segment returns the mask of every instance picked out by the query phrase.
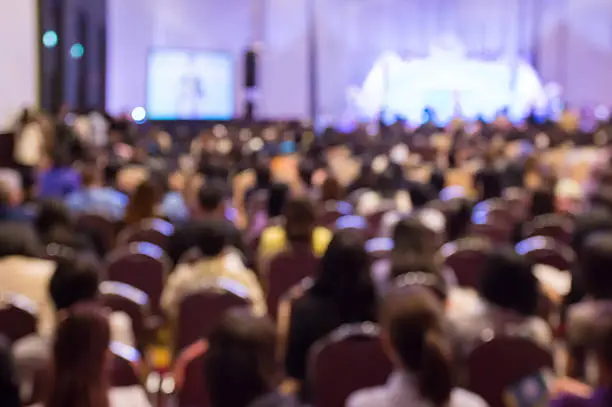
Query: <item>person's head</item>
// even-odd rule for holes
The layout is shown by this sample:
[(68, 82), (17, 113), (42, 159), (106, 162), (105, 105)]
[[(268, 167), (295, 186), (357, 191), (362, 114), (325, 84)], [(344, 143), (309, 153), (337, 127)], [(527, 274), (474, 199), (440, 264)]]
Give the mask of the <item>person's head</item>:
[(7, 207), (14, 207), (19, 205), (23, 202), (24, 194), (22, 180), (19, 174), (15, 170), (9, 169), (0, 169), (0, 207), (4, 206)]
[(392, 361), (398, 369), (402, 369), (415, 377), (420, 395), (434, 406), (439, 407), (447, 405), (453, 388), (455, 384), (455, 376), (451, 356), (451, 348), (444, 330), (444, 312), (442, 304), (430, 291), (422, 287), (394, 287), (385, 296), (381, 309), (381, 315), (379, 319), (382, 327), (382, 339), (384, 348)]
[(200, 217), (213, 218), (220, 219), (224, 217), (225, 213), (225, 195), (223, 185), (217, 181), (211, 181), (201, 186), (198, 193), (198, 208)]
[(606, 388), (612, 387), (612, 318), (605, 312), (601, 317), (594, 321), (594, 329), (590, 334), (592, 335), (591, 342), (592, 346), (588, 349), (594, 352), (598, 368), (598, 381), (597, 385)]
[(0, 228), (0, 258), (4, 257), (13, 256), (40, 257), (43, 253), (43, 249), (39, 238), (34, 229), (18, 223), (9, 223), (3, 225)]
[(612, 186), (606, 186), (599, 186), (593, 193), (590, 197), (589, 202), (591, 209), (604, 209), (612, 214)]
[(588, 294), (596, 299), (604, 299), (608, 300), (612, 299), (612, 276), (609, 272), (609, 268), (612, 261), (612, 231), (607, 231), (593, 233), (587, 237), (583, 245), (580, 257), (580, 262), (583, 280)]
[(207, 223), (206, 227), (202, 227), (198, 236), (198, 247), (203, 256), (207, 258), (214, 258), (220, 255), (228, 244), (224, 226), (221, 220), (212, 220)]
[(208, 338), (208, 349), (205, 356), (204, 365), (206, 380), (204, 384), (207, 388), (211, 403), (216, 407), (245, 407), (249, 405), (256, 399), (272, 391), (278, 385), (280, 378), (280, 368), (275, 358), (276, 344), (275, 327), (267, 317), (254, 317), (248, 308), (235, 308), (226, 312), (219, 323)]
[(539, 283), (533, 272), (533, 264), (527, 259), (519, 255), (510, 248), (505, 247), (493, 251), (487, 255), (480, 283), (480, 293), (487, 302), (504, 309), (513, 311), (523, 316), (532, 316), (536, 314), (539, 300)]
[(464, 198), (455, 199), (450, 203), (451, 207), (450, 213), (448, 214), (447, 219), (446, 231), (448, 240), (453, 241), (458, 239), (467, 235), (469, 226), (470, 225), (473, 206), (472, 202)]
[(265, 163), (259, 163), (255, 168), (255, 173), (256, 187), (260, 189), (268, 188), (270, 184), (271, 180), (271, 173), (269, 165)]
[(9, 340), (3, 336), (0, 335), (0, 405), (4, 407), (20, 407), (19, 388), (17, 375)]
[(433, 256), (435, 251), (435, 243), (432, 239), (432, 234), (417, 216), (409, 216), (400, 220), (395, 226), (392, 237), (394, 244), (392, 255), (400, 255), (406, 253), (419, 253), (425, 255)]
[(128, 204), (125, 211), (124, 221), (128, 225), (136, 224), (146, 219), (155, 217), (156, 213), (156, 208), (162, 197), (161, 189), (151, 180), (146, 180), (139, 185), (130, 197)]
[(325, 202), (330, 201), (339, 201), (344, 199), (344, 192), (343, 188), (340, 184), (337, 179), (331, 176), (328, 176), (323, 183), (321, 187), (321, 201)]
[(299, 176), (302, 183), (308, 188), (313, 187), (313, 177), (315, 173), (315, 167), (314, 163), (310, 160), (305, 160), (300, 163), (298, 171), (299, 171)]
[(109, 321), (100, 308), (88, 304), (78, 306), (70, 309), (65, 318), (58, 323), (52, 350), (52, 372), (48, 397), (44, 407), (66, 407), (70, 406), (89, 407), (109, 407), (108, 396), (109, 378), (107, 372), (110, 359), (109, 355), (110, 333)]
[(287, 185), (279, 183), (275, 183), (270, 186), (268, 196), (268, 206), (267, 210), (268, 214), (268, 218), (272, 218), (280, 216), (289, 197), (289, 189)]
[(578, 258), (580, 264), (583, 251), (583, 246), (586, 240), (591, 234), (602, 231), (612, 231), (612, 214), (605, 209), (599, 207), (598, 209), (592, 210), (580, 215), (576, 218), (574, 230), (573, 229), (571, 240), (571, 246)]
[(98, 288), (100, 280), (99, 276), (100, 274), (98, 267), (92, 260), (82, 256), (69, 257), (62, 258), (57, 261), (56, 269), (49, 282), (49, 293), (55, 307), (56, 311), (63, 311), (68, 309), (78, 303), (91, 302), (95, 302), (98, 297)]
[(540, 188), (533, 192), (533, 193), (530, 211), (531, 216), (533, 217), (545, 214), (555, 213), (555, 199), (554, 190), (547, 188)]
[(288, 241), (292, 243), (309, 243), (312, 238), (312, 233), (315, 226), (315, 211), (311, 202), (305, 198), (295, 198), (288, 201), (283, 210), (283, 214), (285, 219), (285, 226), (284, 226)]
[(494, 168), (485, 168), (481, 173), (481, 177), (479, 181), (479, 185), (477, 186), (479, 191), (480, 199), (484, 200), (501, 197), (502, 193), (502, 184), (500, 175), (498, 171)]
[(364, 242), (359, 232), (347, 229), (339, 231), (335, 234), (319, 264), (319, 270), (312, 290), (316, 295), (330, 299), (338, 305), (339, 311), (346, 320), (362, 317), (372, 311), (375, 305), (375, 293), (369, 270), (370, 263)]
[(72, 164), (70, 154), (66, 151), (60, 149), (53, 153), (51, 159), (53, 168), (60, 169), (69, 168)]
[[(103, 177), (102, 172), (95, 164), (91, 164), (82, 169), (81, 176), (81, 183), (84, 188), (88, 188), (99, 187), (103, 185)], [(114, 183), (114, 180), (111, 182)]]
[(438, 169), (439, 170), (436, 170), (432, 171), (431, 176), (430, 174), (429, 184), (435, 191), (438, 195), (442, 189), (444, 189), (446, 185), (446, 181), (445, 174), (443, 171)]
[(63, 202), (55, 200), (45, 200), (39, 206), (38, 211), (34, 221), (34, 225), (37, 232), (41, 235), (46, 235), (56, 228), (63, 228), (70, 229), (73, 224), (69, 210)]

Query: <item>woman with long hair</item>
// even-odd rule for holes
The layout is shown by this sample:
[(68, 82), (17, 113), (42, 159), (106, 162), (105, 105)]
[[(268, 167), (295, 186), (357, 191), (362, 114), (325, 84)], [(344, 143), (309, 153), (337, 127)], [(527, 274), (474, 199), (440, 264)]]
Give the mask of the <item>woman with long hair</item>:
[(139, 387), (132, 387), (110, 388), (110, 365), (113, 355), (109, 350), (110, 342), (110, 331), (109, 320), (102, 310), (91, 304), (82, 304), (68, 310), (66, 317), (58, 324), (52, 349), (51, 377), (48, 387), (49, 391), (45, 403), (39, 407), (146, 407), (150, 406), (143, 389)]
[(307, 354), (312, 344), (343, 324), (376, 320), (377, 299), (369, 271), (369, 258), (364, 246), (364, 242), (359, 233), (351, 230), (343, 230), (336, 233), (320, 262), (317, 276), (312, 287), (299, 299), (294, 302), (291, 315), (286, 358), (286, 370), (288, 375), (298, 380), (305, 380)]
[(138, 186), (130, 198), (125, 211), (124, 221), (126, 226), (137, 224), (143, 220), (156, 217), (158, 214), (157, 210), (163, 196), (162, 190), (156, 183), (151, 180), (147, 180)]
[(451, 355), (451, 344), (445, 331), (443, 306), (428, 289), (418, 286), (393, 287), (386, 297), (381, 309), (380, 322), (382, 326), (381, 337), (385, 351), (396, 368), (385, 385), (375, 388), (361, 390), (353, 394), (347, 402), (347, 407), (393, 407), (397, 406), (410, 407), (485, 407), (486, 403), (480, 397), (465, 390), (457, 388), (453, 363)]

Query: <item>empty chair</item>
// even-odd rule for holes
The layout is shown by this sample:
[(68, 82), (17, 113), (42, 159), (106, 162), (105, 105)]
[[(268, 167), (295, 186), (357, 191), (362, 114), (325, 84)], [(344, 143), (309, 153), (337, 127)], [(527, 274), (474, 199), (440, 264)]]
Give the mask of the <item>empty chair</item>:
[(529, 339), (518, 337), (508, 337), (500, 336), (481, 344), (474, 349), (469, 356), (467, 365), (468, 389), (484, 398), (491, 407), (505, 407), (509, 405), (504, 402), (504, 393), (513, 386), (547, 368), (553, 369), (553, 359), (551, 354)]
[(122, 231), (117, 238), (118, 245), (126, 245), (135, 242), (146, 242), (154, 244), (165, 250), (167, 247), (169, 237), (174, 232), (174, 228), (172, 224), (162, 219), (146, 219), (138, 224), (130, 226)]
[(515, 249), (518, 254), (525, 256), (535, 263), (548, 265), (563, 271), (570, 269), (575, 260), (575, 255), (572, 249), (568, 246), (550, 237), (540, 236), (534, 236), (520, 242), (516, 245)]
[(523, 230), (523, 234), (525, 237), (544, 236), (552, 238), (564, 244), (570, 244), (573, 230), (573, 222), (571, 218), (565, 215), (559, 214), (544, 214), (536, 217), (524, 226)]
[(0, 333), (13, 343), (17, 340), (26, 336), (36, 333), (37, 329), (37, 312), (36, 305), (31, 300), (24, 296), (17, 294), (5, 293), (7, 294), (0, 294)]
[(108, 255), (107, 262), (107, 274), (109, 280), (128, 284), (148, 294), (151, 311), (156, 315), (161, 315), (159, 304), (161, 295), (169, 269), (169, 261), (161, 248), (149, 243), (133, 243), (126, 247), (119, 248)]
[(181, 301), (175, 337), (175, 354), (178, 354), (182, 349), (201, 338), (206, 338), (225, 311), (231, 308), (236, 307), (245, 306), (249, 304), (248, 297), (244, 288), (230, 280), (219, 282), (221, 285), (213, 285), (197, 288), (191, 293), (184, 297)]
[(291, 249), (278, 254), (271, 259), (268, 267), (267, 280), (267, 301), (269, 314), (275, 321), (277, 314), (279, 301), (281, 296), (292, 287), (307, 277), (312, 277), (316, 273), (319, 261), (309, 245), (294, 245)]
[(492, 244), (487, 240), (481, 237), (467, 237), (446, 244), (440, 249), (440, 253), (443, 257), (444, 265), (452, 270), (456, 276), (459, 285), (467, 287), (478, 288), (480, 281), (481, 273), (488, 251), (492, 248)]
[(100, 284), (100, 294), (102, 303), (114, 311), (123, 312), (128, 315), (131, 321), (136, 347), (142, 353), (147, 340), (147, 332), (146, 325), (149, 314), (149, 302), (147, 294), (140, 290), (130, 285), (118, 282), (111, 281), (107, 281)]
[(360, 389), (384, 384), (392, 370), (392, 365), (383, 351), (380, 340), (378, 326), (372, 323), (346, 325), (339, 327), (325, 338), (314, 344), (310, 351), (308, 365), (308, 382), (311, 387), (313, 405), (320, 407), (344, 407), (346, 399), (354, 392)]

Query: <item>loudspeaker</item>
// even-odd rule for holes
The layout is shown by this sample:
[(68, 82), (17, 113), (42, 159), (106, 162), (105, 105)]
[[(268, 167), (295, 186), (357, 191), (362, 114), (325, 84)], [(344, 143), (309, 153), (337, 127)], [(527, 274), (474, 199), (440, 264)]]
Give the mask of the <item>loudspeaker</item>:
[(252, 50), (247, 50), (245, 54), (245, 88), (253, 88), (257, 86), (257, 54)]

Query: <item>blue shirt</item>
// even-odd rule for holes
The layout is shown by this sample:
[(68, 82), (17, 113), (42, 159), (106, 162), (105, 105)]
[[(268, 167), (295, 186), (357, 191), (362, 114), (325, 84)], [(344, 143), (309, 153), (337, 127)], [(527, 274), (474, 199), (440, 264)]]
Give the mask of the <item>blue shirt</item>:
[(95, 213), (105, 215), (114, 220), (123, 220), (125, 208), (129, 200), (126, 195), (110, 187), (101, 187), (96, 188), (83, 189), (72, 193), (66, 198), (66, 203), (70, 210), (75, 213)]
[(75, 170), (71, 168), (53, 168), (42, 173), (39, 179), (39, 198), (63, 198), (69, 194), (79, 189), (81, 183), (80, 174)]

